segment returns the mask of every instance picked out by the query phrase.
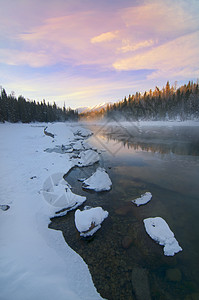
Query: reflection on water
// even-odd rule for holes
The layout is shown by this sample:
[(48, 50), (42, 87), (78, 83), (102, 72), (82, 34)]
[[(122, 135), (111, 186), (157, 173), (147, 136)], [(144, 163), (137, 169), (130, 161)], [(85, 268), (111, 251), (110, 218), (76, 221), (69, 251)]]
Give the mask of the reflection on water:
[[(112, 130), (111, 135), (109, 129), (101, 131), (94, 127), (95, 134), (90, 138), (90, 142), (100, 149), (106, 149), (106, 152), (102, 152), (100, 165), (105, 166), (113, 183), (112, 191), (101, 193), (90, 192), (82, 190), (81, 183), (76, 179), (88, 176), (97, 168), (98, 164), (85, 168), (74, 168), (65, 178), (73, 187), (73, 191), (87, 197), (85, 205), (96, 206), (101, 206), (109, 212), (109, 216), (104, 222), (101, 228), (92, 239), (85, 240), (80, 237), (74, 225), (74, 212), (70, 212), (66, 217), (53, 219), (50, 227), (55, 229), (62, 230), (65, 240), (76, 252), (80, 254), (88, 265), (96, 288), (104, 298), (112, 300), (129, 299), (147, 299), (150, 292), (151, 299), (183, 299), (188, 300), (199, 299), (199, 235), (198, 231), (199, 223), (199, 188), (198, 183), (199, 161), (196, 132), (194, 128), (194, 141), (190, 137), (190, 131), (184, 130), (188, 138), (184, 141), (178, 130), (167, 133), (160, 132), (158, 143), (157, 132), (149, 137), (143, 129), (143, 135), (134, 136), (134, 143), (131, 136), (125, 135)], [(164, 257), (162, 247), (154, 242), (145, 232), (143, 224), (143, 218), (159, 216), (165, 219), (174, 233), (183, 251), (172, 257)], [(153, 196), (151, 202), (144, 206), (137, 207), (130, 201), (137, 197), (149, 190)], [(178, 132), (178, 139), (170, 138)], [(146, 291), (144, 296), (139, 290)]]

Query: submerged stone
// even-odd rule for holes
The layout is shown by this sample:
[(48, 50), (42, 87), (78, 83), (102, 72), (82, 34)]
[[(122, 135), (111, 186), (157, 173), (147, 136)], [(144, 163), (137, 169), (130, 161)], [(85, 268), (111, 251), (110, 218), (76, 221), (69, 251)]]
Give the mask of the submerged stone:
[(136, 299), (139, 300), (149, 300), (151, 299), (150, 290), (148, 279), (148, 274), (147, 270), (139, 267), (135, 267), (132, 271), (132, 282), (133, 290), (136, 296)]
[(128, 249), (131, 245), (133, 241), (133, 239), (129, 236), (125, 236), (122, 240), (122, 246), (124, 249)]
[(176, 282), (180, 282), (182, 278), (182, 275), (180, 270), (176, 268), (172, 269), (168, 269), (166, 272), (166, 279), (170, 281)]

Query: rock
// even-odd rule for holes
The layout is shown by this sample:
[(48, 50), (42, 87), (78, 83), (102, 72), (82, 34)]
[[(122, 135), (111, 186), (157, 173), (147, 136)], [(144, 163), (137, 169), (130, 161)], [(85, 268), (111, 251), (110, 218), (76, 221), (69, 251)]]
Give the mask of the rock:
[(133, 241), (133, 239), (129, 236), (125, 236), (122, 241), (122, 246), (124, 249), (128, 249), (132, 243)]
[(131, 210), (132, 212), (132, 206), (128, 204), (126, 205), (125, 205), (116, 209), (115, 212), (117, 215), (122, 215), (123, 216), (127, 215)]
[(199, 298), (199, 293), (192, 293), (194, 294), (187, 295), (185, 299), (186, 300), (198, 300)]
[(150, 290), (148, 279), (148, 274), (147, 270), (139, 267), (134, 267), (132, 271), (132, 282), (133, 290), (136, 296), (136, 299), (139, 300), (149, 300), (151, 299)]
[(0, 209), (2, 209), (4, 211), (8, 210), (10, 207), (9, 205), (0, 205)]
[(168, 269), (166, 272), (166, 279), (170, 281), (176, 282), (180, 282), (182, 278), (182, 275), (180, 270), (176, 268), (172, 269)]

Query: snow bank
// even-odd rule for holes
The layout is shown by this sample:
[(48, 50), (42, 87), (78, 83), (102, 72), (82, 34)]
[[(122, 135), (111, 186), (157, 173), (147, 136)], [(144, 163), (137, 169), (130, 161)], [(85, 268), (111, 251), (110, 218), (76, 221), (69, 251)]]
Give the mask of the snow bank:
[(144, 224), (146, 231), (152, 239), (159, 243), (159, 244), (164, 246), (164, 254), (167, 256), (172, 256), (182, 250), (174, 236), (174, 234), (170, 229), (168, 225), (165, 220), (160, 217), (155, 217), (153, 218), (148, 218), (144, 220)]
[(149, 192), (144, 193), (146, 194), (141, 195), (141, 197), (139, 198), (135, 198), (137, 199), (132, 200), (132, 203), (136, 204), (138, 206), (143, 205), (147, 203), (151, 200), (152, 196), (153, 195)]
[[(56, 185), (57, 181), (74, 166), (69, 154), (51, 153), (43, 152), (48, 146), (55, 147), (55, 143), (51, 137), (44, 135), (43, 129), (48, 126), (47, 130), (57, 134), (56, 138), (60, 141), (60, 145), (70, 143), (73, 137), (72, 127), (63, 123), (48, 125), (34, 124), (34, 126), (29, 124), (12, 124), (6, 123), (0, 125), (0, 152), (1, 162), (0, 185), (0, 193), (1, 205), (8, 205), (11, 207), (6, 211), (0, 210), (0, 279), (1, 299), (17, 300), (26, 299), (33, 300), (37, 299), (60, 300), (98, 300), (102, 299), (96, 290), (93, 284), (92, 279), (87, 266), (81, 257), (68, 246), (63, 237), (62, 232), (47, 228), (50, 221), (49, 217), (55, 214), (57, 208), (49, 203), (44, 196), (43, 191), (45, 186), (45, 182), (49, 177), (53, 182), (53, 188), (58, 195), (65, 191), (65, 186)], [(65, 135), (64, 139), (58, 137), (58, 133)], [(59, 176), (55, 175), (60, 172)]]
[(103, 210), (101, 207), (94, 207), (96, 208), (91, 208), (81, 211), (78, 208), (75, 213), (75, 224), (77, 229), (80, 233), (80, 235), (85, 237), (87, 236), (91, 236), (101, 227), (101, 223), (105, 220), (104, 219), (108, 217), (108, 212)]
[(77, 166), (81, 167), (86, 166), (92, 165), (100, 160), (99, 154), (96, 152), (92, 150), (88, 150), (81, 152), (78, 160), (77, 161)]
[(87, 179), (83, 181), (83, 187), (87, 189), (95, 190), (97, 192), (103, 191), (107, 191), (111, 189), (112, 183), (109, 176), (106, 172), (105, 169), (99, 167), (95, 173), (90, 177)]

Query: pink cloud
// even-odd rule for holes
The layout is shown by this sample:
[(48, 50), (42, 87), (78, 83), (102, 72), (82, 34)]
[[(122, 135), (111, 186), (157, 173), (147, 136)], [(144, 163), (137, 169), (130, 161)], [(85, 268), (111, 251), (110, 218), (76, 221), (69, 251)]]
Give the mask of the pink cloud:
[[(199, 30), (198, 32), (181, 37), (169, 42), (149, 50), (141, 54), (133, 55), (121, 60), (116, 61), (112, 66), (117, 70), (127, 70), (148, 69), (152, 69), (156, 70), (149, 78), (157, 77), (166, 74), (167, 78), (177, 73), (186, 76), (187, 69), (189, 72), (199, 76), (198, 70), (199, 62), (198, 50), (199, 48), (199, 40), (198, 38), (199, 34)], [(185, 70), (184, 75), (182, 70)]]

